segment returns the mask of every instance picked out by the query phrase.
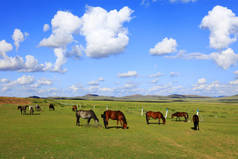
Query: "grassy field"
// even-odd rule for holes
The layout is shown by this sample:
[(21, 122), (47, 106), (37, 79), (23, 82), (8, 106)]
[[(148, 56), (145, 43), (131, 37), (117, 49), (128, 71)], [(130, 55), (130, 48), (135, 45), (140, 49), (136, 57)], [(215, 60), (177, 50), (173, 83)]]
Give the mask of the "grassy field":
[[(88, 158), (92, 159), (96, 158), (101, 159), (119, 158), (138, 159), (143, 158), (147, 159), (152, 158), (168, 159), (169, 158), (193, 158), (200, 159), (209, 158), (214, 159), (223, 158), (238, 158), (238, 103), (205, 102), (193, 102), (150, 103), (134, 102), (94, 101), (70, 100), (60, 100), (32, 99), (33, 105), (37, 103), (44, 109), (40, 112), (35, 112), (35, 115), (21, 115), (15, 104), (0, 104), (0, 158), (17, 159), (30, 159), (41, 158), (45, 159)], [(103, 122), (100, 116), (106, 108), (106, 106), (113, 110), (120, 110), (124, 112), (128, 122), (129, 129), (125, 130), (116, 128), (106, 129), (103, 126)], [(79, 127), (75, 125), (75, 114), (71, 109), (73, 104), (78, 104), (82, 105), (82, 109), (94, 109), (100, 121), (99, 127), (92, 120), (89, 126), (86, 124), (86, 120), (81, 119), (82, 126)], [(166, 107), (169, 109), (168, 117), (165, 125), (151, 124), (146, 126), (145, 117), (140, 115), (142, 106), (145, 112), (149, 110), (165, 112)], [(170, 119), (171, 113), (177, 111), (185, 111), (189, 113), (189, 122), (178, 122)], [(190, 128), (194, 125), (191, 121), (191, 117), (195, 112), (198, 107), (200, 111), (200, 131), (195, 131)], [(48, 103), (56, 103), (56, 111), (48, 111)], [(116, 126), (116, 121), (109, 121), (109, 126)], [(155, 120), (150, 122), (158, 122)]]

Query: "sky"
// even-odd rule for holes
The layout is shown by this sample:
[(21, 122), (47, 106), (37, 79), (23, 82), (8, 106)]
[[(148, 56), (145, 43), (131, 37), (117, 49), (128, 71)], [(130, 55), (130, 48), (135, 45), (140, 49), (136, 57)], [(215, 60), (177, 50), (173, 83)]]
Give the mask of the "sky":
[(238, 0), (112, 0), (50, 0), (37, 0), (33, 1), (27, 0), (2, 0), (0, 7), (0, 96), (7, 96), (26, 97), (35, 95), (43, 97), (54, 96), (82, 96), (88, 94), (95, 94), (109, 96), (125, 96), (137, 94), (146, 95), (164, 95), (177, 94), (215, 96), (228, 96), (238, 94), (238, 15)]

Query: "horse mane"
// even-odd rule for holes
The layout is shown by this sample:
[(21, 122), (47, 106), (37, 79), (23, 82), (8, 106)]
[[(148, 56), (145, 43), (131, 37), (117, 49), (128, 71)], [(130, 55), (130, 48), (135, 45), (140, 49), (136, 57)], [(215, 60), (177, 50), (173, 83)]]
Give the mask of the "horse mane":
[(123, 117), (123, 119), (122, 119), (125, 124), (127, 124), (126, 118), (124, 114), (121, 112)]

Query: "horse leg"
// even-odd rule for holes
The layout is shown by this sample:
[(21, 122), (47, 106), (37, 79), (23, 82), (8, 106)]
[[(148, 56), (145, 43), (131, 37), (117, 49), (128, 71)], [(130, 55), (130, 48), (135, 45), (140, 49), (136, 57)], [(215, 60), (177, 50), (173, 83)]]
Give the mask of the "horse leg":
[(158, 118), (159, 123), (160, 125), (160, 118)]
[(104, 119), (104, 125), (107, 130), (108, 127), (108, 120), (106, 119)]
[(80, 117), (78, 116), (76, 116), (76, 127), (77, 125), (80, 126)]
[(149, 123), (149, 119), (150, 119), (146, 114), (146, 121), (148, 125)]
[(89, 118), (88, 121), (88, 125), (89, 125), (91, 118)]
[(120, 120), (120, 123), (123, 129), (123, 122), (124, 121)]

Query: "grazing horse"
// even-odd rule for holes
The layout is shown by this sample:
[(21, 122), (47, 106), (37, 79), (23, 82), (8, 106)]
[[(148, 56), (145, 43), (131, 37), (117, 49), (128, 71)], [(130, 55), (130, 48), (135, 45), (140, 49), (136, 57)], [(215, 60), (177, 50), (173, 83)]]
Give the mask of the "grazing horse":
[[(20, 109), (21, 115), (26, 115), (26, 109), (30, 106), (26, 105), (24, 106), (20, 106), (16, 107), (18, 108), (19, 111)], [(22, 114), (22, 112), (23, 112), (23, 113)]]
[(49, 106), (49, 110), (52, 110), (50, 109), (55, 110), (55, 108), (53, 104), (50, 104)]
[(95, 122), (97, 122), (98, 124), (99, 121), (94, 111), (92, 110), (79, 110), (77, 111), (76, 112), (76, 125), (80, 126), (80, 118), (87, 119), (88, 119), (88, 124), (89, 124), (91, 119), (93, 118)]
[(41, 111), (41, 109), (39, 105), (37, 104), (36, 103), (35, 110), (37, 111)]
[(33, 115), (34, 111), (33, 106), (29, 106), (30, 115)]
[(127, 123), (126, 119), (124, 115), (121, 111), (117, 111), (107, 110), (108, 111), (104, 111), (104, 112), (101, 116), (103, 119), (104, 120), (104, 124), (105, 128), (108, 128), (108, 121), (109, 119), (116, 120), (117, 120), (117, 125), (119, 120), (123, 129), (127, 128), (128, 130)]
[(199, 130), (199, 119), (198, 115), (194, 114), (193, 116), (194, 130)]
[(77, 106), (75, 105), (73, 106), (72, 107), (72, 111), (77, 111)]
[(166, 121), (166, 120), (161, 112), (156, 112), (148, 111), (150, 112), (146, 112), (146, 121), (148, 125), (149, 123), (150, 118), (157, 119), (159, 120), (159, 124), (160, 124), (160, 120), (162, 117), (163, 123), (164, 125)]
[(171, 119), (173, 119), (174, 115), (176, 118), (176, 122), (178, 117), (180, 121), (180, 117), (184, 117), (185, 119), (185, 123), (189, 117), (188, 114), (189, 113), (183, 112), (177, 112), (171, 115)]

